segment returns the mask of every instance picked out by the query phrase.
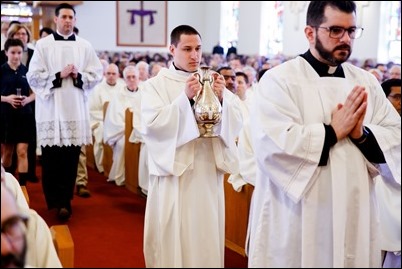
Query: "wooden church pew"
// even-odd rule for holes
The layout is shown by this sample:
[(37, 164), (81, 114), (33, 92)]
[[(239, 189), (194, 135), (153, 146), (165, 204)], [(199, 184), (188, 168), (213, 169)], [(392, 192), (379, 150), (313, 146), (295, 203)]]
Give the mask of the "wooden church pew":
[(127, 107), (125, 114), (125, 185), (127, 189), (139, 195), (138, 177), (139, 159), (141, 143), (133, 143), (129, 142), (129, 138), (131, 134), (133, 127), (133, 112)]
[[(113, 163), (113, 151), (111, 147), (108, 144), (104, 143), (103, 144), (103, 158), (102, 162), (104, 170), (104, 174), (107, 178), (108, 177)], [(106, 113), (109, 102), (105, 102), (103, 106), (103, 118), (105, 118)]]
[(247, 233), (249, 210), (250, 208), (251, 198), (254, 188), (251, 184), (245, 184), (240, 192), (236, 192), (228, 181), (229, 174), (226, 174), (224, 178), (225, 206), (225, 246), (241, 255), (245, 256), (245, 242)]

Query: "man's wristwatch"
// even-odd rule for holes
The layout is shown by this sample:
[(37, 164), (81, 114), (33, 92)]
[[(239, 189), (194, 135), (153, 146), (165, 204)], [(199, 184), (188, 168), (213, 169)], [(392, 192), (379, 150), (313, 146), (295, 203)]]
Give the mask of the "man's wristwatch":
[(365, 128), (367, 127), (363, 127), (363, 134), (360, 138), (356, 139), (350, 138), (353, 143), (357, 144), (361, 144), (365, 142), (369, 134), (369, 131)]

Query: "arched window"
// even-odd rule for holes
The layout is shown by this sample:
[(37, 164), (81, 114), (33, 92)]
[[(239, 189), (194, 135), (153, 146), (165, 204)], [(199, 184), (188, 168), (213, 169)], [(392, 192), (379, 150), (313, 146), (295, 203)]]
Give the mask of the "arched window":
[(223, 48), (224, 46), (225, 52), (232, 44), (236, 47), (238, 42), (239, 20), (239, 1), (221, 1), (221, 21), (220, 26), (221, 24), (220, 35), (220, 43)]
[(283, 52), (283, 14), (284, 8), (283, 1), (273, 1), (267, 2), (263, 1), (262, 4), (262, 8), (261, 25), (264, 25), (266, 27), (261, 27), (260, 50), (260, 55), (265, 55), (271, 57), (278, 54)]
[(383, 18), (380, 23), (381, 25), (380, 29), (384, 29), (379, 31), (379, 43), (378, 62), (382, 62), (386, 63), (390, 61), (401, 64), (401, 1), (386, 1), (381, 3), (381, 17)]

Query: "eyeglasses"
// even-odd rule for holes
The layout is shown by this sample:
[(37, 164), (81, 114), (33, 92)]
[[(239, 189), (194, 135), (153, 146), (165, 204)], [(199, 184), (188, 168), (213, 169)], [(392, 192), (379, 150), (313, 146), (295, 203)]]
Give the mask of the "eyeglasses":
[(321, 26), (314, 26), (312, 27), (324, 29), (328, 31), (329, 32), (329, 36), (330, 38), (339, 39), (343, 38), (345, 32), (348, 32), (349, 37), (352, 39), (356, 39), (361, 37), (363, 32), (364, 28), (358, 27), (345, 28), (338, 26), (325, 27)]
[(11, 244), (13, 244), (20, 241), (20, 240), (24, 238), (26, 231), (26, 230), (28, 219), (27, 217), (19, 215), (15, 215), (5, 220), (1, 225), (1, 233), (4, 234)]
[(395, 94), (391, 95), (391, 94), (387, 96), (390, 97), (395, 100), (397, 101), (401, 101), (401, 94)]

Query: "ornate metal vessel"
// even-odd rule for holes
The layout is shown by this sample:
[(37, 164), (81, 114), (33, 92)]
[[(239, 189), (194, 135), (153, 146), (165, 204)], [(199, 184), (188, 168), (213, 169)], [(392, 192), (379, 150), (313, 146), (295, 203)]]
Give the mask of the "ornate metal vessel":
[(198, 95), (197, 95), (195, 103), (193, 107), (195, 116), (200, 132), (200, 137), (215, 137), (219, 134), (215, 134), (213, 128), (216, 124), (220, 123), (222, 115), (222, 107), (220, 102), (218, 98), (212, 89), (214, 78), (213, 73), (217, 72), (212, 71), (210, 67), (205, 66), (200, 68), (200, 73), (194, 74), (197, 76), (202, 87)]

